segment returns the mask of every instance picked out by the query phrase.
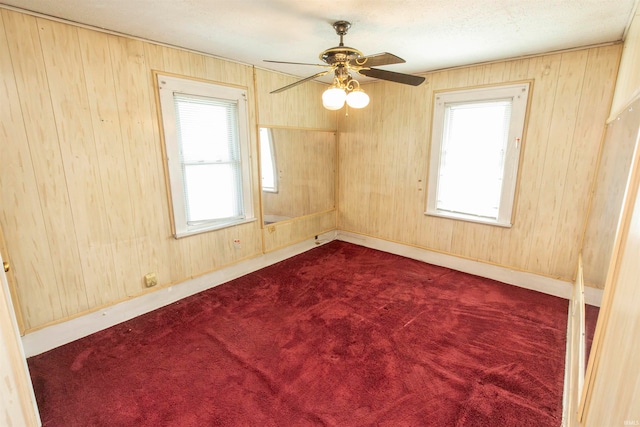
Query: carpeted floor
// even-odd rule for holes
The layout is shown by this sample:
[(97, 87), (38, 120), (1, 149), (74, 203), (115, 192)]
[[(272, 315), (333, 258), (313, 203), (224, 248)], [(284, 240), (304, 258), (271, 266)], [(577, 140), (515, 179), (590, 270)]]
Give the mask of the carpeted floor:
[(492, 426), (560, 426), (568, 301), (558, 298), (358, 246), (336, 241), (259, 271), (28, 360), (44, 426)]
[(592, 346), (599, 313), (599, 307), (589, 305), (585, 305), (585, 366), (588, 362), (588, 361)]

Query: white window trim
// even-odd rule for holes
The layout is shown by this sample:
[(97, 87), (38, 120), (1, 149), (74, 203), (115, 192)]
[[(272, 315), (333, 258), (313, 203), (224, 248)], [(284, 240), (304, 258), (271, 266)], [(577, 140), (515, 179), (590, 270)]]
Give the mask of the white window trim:
[[(164, 139), (166, 151), (166, 162), (170, 188), (174, 236), (178, 238), (213, 230), (225, 228), (257, 220), (254, 214), (251, 172), (251, 159), (247, 97), (246, 91), (242, 89), (213, 83), (165, 75), (157, 73), (157, 80)], [(242, 189), (243, 217), (226, 222), (205, 223), (196, 225), (187, 224), (185, 204), (183, 175), (180, 164), (180, 151), (176, 128), (176, 115), (173, 97), (175, 93), (238, 101), (238, 133), (240, 149)]]
[[(525, 124), (530, 83), (523, 83), (435, 93), (434, 100), (430, 161), (429, 170), (426, 215), (443, 217), (504, 227), (511, 227), (520, 154), (524, 136)], [(500, 205), (497, 219), (487, 218), (468, 214), (437, 210), (437, 193), (440, 163), (441, 146), (444, 129), (445, 104), (495, 100), (513, 98), (510, 124), (507, 145)]]

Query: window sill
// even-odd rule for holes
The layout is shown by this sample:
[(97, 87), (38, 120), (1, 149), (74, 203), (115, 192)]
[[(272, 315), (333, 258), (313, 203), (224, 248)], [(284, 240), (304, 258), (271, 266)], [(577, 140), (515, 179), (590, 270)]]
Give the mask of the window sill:
[(190, 230), (177, 232), (174, 234), (174, 238), (178, 239), (198, 234), (219, 230), (240, 225), (257, 221), (257, 217), (249, 218), (237, 221), (206, 226), (201, 227), (196, 229), (196, 228)]
[(431, 216), (463, 221), (481, 224), (496, 226), (506, 228), (511, 228), (512, 224), (509, 222), (500, 222), (497, 220), (493, 220), (488, 218), (484, 218), (471, 215), (464, 214), (451, 212), (433, 211), (426, 211), (424, 214), (428, 216)]

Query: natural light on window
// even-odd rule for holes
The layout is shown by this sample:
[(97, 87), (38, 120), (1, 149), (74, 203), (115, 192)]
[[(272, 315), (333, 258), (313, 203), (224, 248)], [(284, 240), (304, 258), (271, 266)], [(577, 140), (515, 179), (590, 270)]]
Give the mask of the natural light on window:
[(511, 226), (511, 217), (520, 148), (527, 100), (528, 84), (493, 88), (486, 88), (437, 94), (434, 114), (427, 214), (507, 226)]
[(260, 143), (261, 165), (261, 172), (262, 190), (264, 191), (276, 193), (278, 191), (277, 182), (277, 171), (275, 154), (273, 140), (273, 136), (271, 130), (268, 128), (260, 127)]
[(175, 232), (177, 237), (239, 223), (252, 218), (248, 153), (246, 101), (244, 92), (240, 90), (197, 81), (158, 75), (159, 86), (173, 208)]

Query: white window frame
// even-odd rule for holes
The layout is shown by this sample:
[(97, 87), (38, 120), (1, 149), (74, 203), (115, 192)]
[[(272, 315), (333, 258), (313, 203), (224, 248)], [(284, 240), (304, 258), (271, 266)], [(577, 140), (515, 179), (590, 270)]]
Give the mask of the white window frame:
[[(251, 160), (247, 98), (246, 91), (242, 89), (213, 83), (165, 75), (157, 73), (157, 80), (164, 139), (166, 151), (166, 162), (170, 189), (173, 223), (173, 233), (176, 238), (228, 227), (248, 222), (255, 221), (253, 206), (251, 171)], [(222, 220), (202, 221), (195, 224), (188, 224), (185, 203), (185, 186), (181, 162), (181, 151), (177, 131), (177, 119), (174, 102), (175, 93), (200, 97), (207, 97), (237, 102), (238, 126), (238, 136), (240, 156), (241, 180), (239, 187), (242, 193), (242, 214), (240, 218), (234, 218), (227, 221)]]
[[(511, 227), (520, 154), (524, 134), (530, 82), (435, 93), (434, 98), (430, 162), (429, 169), (426, 215), (436, 216), (506, 227)], [(512, 99), (511, 114), (505, 157), (500, 201), (497, 218), (490, 218), (471, 214), (454, 212), (442, 210), (437, 207), (438, 193), (438, 181), (440, 174), (441, 155), (445, 121), (445, 111), (448, 104), (462, 104), (506, 99)]]
[[(278, 177), (277, 162), (272, 129), (265, 127), (261, 127), (259, 131), (260, 148), (261, 170), (261, 188), (263, 192), (278, 193)], [(271, 161), (271, 165), (273, 185), (272, 187), (264, 187), (264, 177), (265, 171), (263, 166), (265, 160), (263, 150), (262, 151), (263, 144), (268, 145)], [(263, 135), (266, 135), (267, 141), (263, 141)]]

